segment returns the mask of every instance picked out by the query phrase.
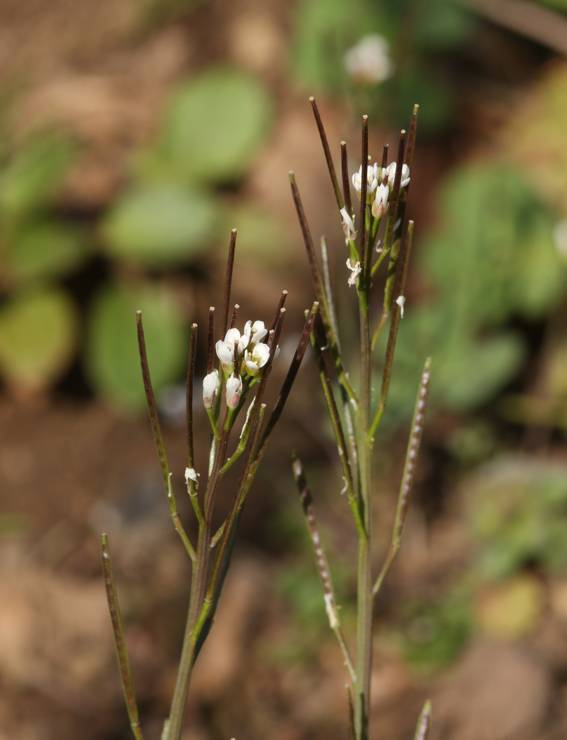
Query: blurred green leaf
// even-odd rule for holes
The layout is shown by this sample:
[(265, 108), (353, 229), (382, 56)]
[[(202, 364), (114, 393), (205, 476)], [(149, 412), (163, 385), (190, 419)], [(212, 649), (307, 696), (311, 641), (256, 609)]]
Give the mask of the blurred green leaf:
[(157, 160), (163, 160), (162, 169), (167, 169), (171, 177), (184, 181), (196, 181), (208, 183), (232, 182), (240, 178), (247, 170), (270, 130), (272, 119), (272, 102), (266, 89), (253, 77), (235, 69), (222, 67), (209, 70), (179, 88), (172, 99), (160, 137), (156, 156)]
[(228, 210), (225, 222), (225, 233), (235, 226), (238, 231), (238, 249), (239, 253), (264, 265), (283, 266), (291, 264), (290, 251), (290, 240), (288, 230), (283, 222), (262, 208), (252, 205), (244, 204)]
[(50, 202), (61, 184), (74, 158), (76, 146), (71, 139), (58, 133), (44, 133), (36, 135), (27, 141), (5, 166), (0, 174), (0, 213), (5, 217), (18, 217)]
[(445, 667), (458, 657), (472, 631), (472, 613), (468, 595), (462, 590), (457, 589), (433, 601), (419, 601), (409, 606), (404, 622), (404, 628), (401, 636), (402, 652), (406, 660), (416, 669), (426, 672), (434, 671)]
[(153, 381), (156, 392), (165, 385), (175, 380), (182, 366), (185, 352), (185, 330), (173, 297), (166, 289), (143, 283), (135, 287), (107, 286), (95, 300), (89, 319), (86, 353), (87, 372), (98, 392), (116, 406), (128, 410), (136, 410), (144, 407), (145, 399), (140, 369), (136, 335), (135, 312), (139, 309), (143, 311), (143, 315), (149, 361)]
[(565, 518), (567, 514), (567, 470), (563, 464), (537, 461), (519, 457), (508, 457), (497, 460), (482, 468), (465, 483), (464, 490), (469, 503), (471, 524), (478, 544), (478, 562), (481, 573), (487, 578), (496, 579), (511, 575), (525, 566), (536, 564), (552, 570), (559, 570), (567, 566), (567, 540), (565, 536)]
[(22, 293), (0, 308), (0, 368), (6, 380), (17, 389), (28, 391), (36, 391), (44, 388), (56, 379), (67, 363), (73, 351), (76, 335), (76, 319), (73, 305), (65, 293), (56, 289), (44, 289), (35, 291)]
[(518, 170), (500, 163), (481, 163), (464, 167), (449, 178), (442, 190), (439, 207), (442, 224), (424, 250), (426, 271), (443, 294), (442, 300), (448, 311), (456, 311), (467, 321), (480, 326), (485, 322), (500, 323), (516, 313), (533, 319), (541, 315), (559, 300), (566, 279), (553, 240), (554, 219)]
[(3, 256), (4, 265), (10, 280), (19, 283), (32, 280), (64, 275), (79, 264), (86, 255), (86, 242), (84, 233), (78, 229), (56, 221), (43, 220), (29, 223), (14, 232), (8, 239)]
[(214, 237), (217, 213), (215, 202), (208, 196), (200, 192), (172, 185), (147, 185), (127, 192), (118, 200), (104, 220), (103, 231), (108, 250), (112, 256), (151, 266), (166, 266), (186, 262), (203, 250)]

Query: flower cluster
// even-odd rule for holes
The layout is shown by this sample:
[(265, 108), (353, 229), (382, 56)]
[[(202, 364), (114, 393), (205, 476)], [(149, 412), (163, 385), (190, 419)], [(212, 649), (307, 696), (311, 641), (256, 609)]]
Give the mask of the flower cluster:
[[(394, 186), (396, 175), (397, 165), (395, 161), (385, 167), (382, 167), (376, 163), (367, 166), (367, 201), (371, 206), (372, 215), (377, 219), (381, 218), (385, 214), (388, 209), (390, 193)], [(362, 166), (352, 176), (352, 184), (359, 197), (362, 189)], [(410, 184), (410, 170), (408, 164), (403, 164), (402, 169), (400, 183), (400, 188), (404, 189)]]
[[(270, 346), (262, 341), (269, 334), (263, 321), (247, 321), (242, 333), (236, 328), (230, 328), (226, 333), (224, 340), (217, 341), (215, 347), (216, 355), (220, 361), (226, 388), (226, 403), (229, 408), (234, 409), (239, 405), (245, 386), (255, 379), (270, 358)], [(221, 377), (218, 370), (214, 369), (206, 375), (203, 381), (203, 402), (206, 409), (212, 409), (221, 387)]]

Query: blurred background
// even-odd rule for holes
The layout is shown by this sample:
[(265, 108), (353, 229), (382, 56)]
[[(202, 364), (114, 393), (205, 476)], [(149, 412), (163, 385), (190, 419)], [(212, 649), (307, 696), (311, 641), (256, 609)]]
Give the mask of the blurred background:
[[(176, 478), (183, 482), (183, 381), (189, 322), (205, 325), (208, 305), (219, 301), (229, 229), (239, 228), (235, 294), (245, 318), (270, 320), (281, 288), (291, 291), (283, 356), (290, 352), (312, 296), (301, 241), (288, 192), (287, 171), (295, 169), (315, 234), (327, 234), (346, 343), (355, 335), (338, 215), (306, 96), (316, 94), (336, 153), (342, 138), (357, 152), (359, 114), (371, 116), (371, 150), (376, 157), (408, 120), (414, 101), (422, 106), (410, 201), (417, 237), (390, 405), (379, 440), (376, 513), (384, 551), (389, 536), (413, 399), (423, 358), (433, 355), (434, 383), (423, 452), (402, 554), (377, 605), (375, 683), (376, 736), (410, 739), (423, 699), (432, 698), (435, 740), (556, 740), (567, 737), (567, 337), (564, 330), (567, 314), (567, 2), (560, 0), (237, 0), (0, 1), (0, 738), (113, 740), (128, 737), (100, 571), (97, 533), (110, 531), (142, 716), (150, 737), (158, 737), (172, 691), (188, 592), (189, 567), (167, 516), (145, 411), (135, 344), (134, 309), (143, 308), (152, 369)], [(353, 616), (355, 542), (313, 366), (307, 362), (255, 486), (214, 630), (196, 672), (189, 708), (191, 740), (346, 738), (345, 675), (327, 624), (320, 589), (289, 469), (290, 449), (298, 448), (306, 463), (348, 626)]]

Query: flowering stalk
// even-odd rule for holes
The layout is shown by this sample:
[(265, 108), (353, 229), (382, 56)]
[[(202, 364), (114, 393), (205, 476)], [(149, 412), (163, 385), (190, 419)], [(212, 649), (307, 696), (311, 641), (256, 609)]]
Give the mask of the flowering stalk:
[[(388, 164), (388, 148), (384, 147), (381, 163), (370, 161), (368, 147), (368, 117), (362, 117), (360, 166), (349, 180), (347, 145), (341, 141), (341, 191), (322, 120), (315, 101), (310, 99), (329, 172), (347, 250), (348, 285), (356, 291), (359, 321), (358, 388), (351, 385), (342, 351), (330, 287), (326, 243), (322, 240), (322, 267), (317, 260), (307, 219), (294, 174), (290, 176), (292, 193), (309, 262), (315, 296), (321, 303), (320, 321), (315, 324), (311, 339), (318, 365), (321, 384), (338, 452), (346, 496), (349, 503), (358, 540), (357, 589), (357, 615), (354, 660), (349, 664), (350, 651), (339, 623), (329, 569), (316, 526), (311, 498), (301, 463), (295, 457), (292, 465), (317, 562), (330, 624), (337, 637), (351, 680), (348, 696), (355, 740), (369, 740), (372, 663), (373, 606), (374, 598), (399, 550), (422, 432), (430, 370), (427, 362), (421, 380), (408, 447), (390, 548), (384, 564), (375, 577), (373, 517), (373, 491), (377, 488), (373, 465), (375, 439), (388, 398), (398, 331), (406, 308), (405, 288), (414, 224), (406, 219), (407, 196), (411, 178), (411, 164), (415, 143), (418, 107), (414, 107), (408, 134), (401, 132), (396, 160)], [(374, 399), (372, 382), (377, 370), (375, 352), (380, 334), (389, 323), (389, 331), (385, 354), (381, 361), (382, 379), (379, 395)], [(376, 316), (375, 287), (382, 285), (381, 309)], [(359, 201), (355, 206), (351, 198), (350, 182)]]
[[(304, 356), (318, 310), (318, 304), (314, 303), (308, 316), (295, 353), (275, 403), (270, 411), (264, 399), (284, 320), (287, 291), (282, 291), (272, 327), (268, 330), (263, 321), (246, 321), (241, 332), (238, 326), (238, 304), (230, 312), (232, 279), (236, 242), (236, 230), (232, 230), (229, 244), (222, 321), (223, 336), (215, 340), (215, 308), (209, 308), (206, 369), (202, 384), (202, 402), (211, 428), (209, 464), (202, 476), (198, 471), (194, 447), (194, 384), (197, 350), (197, 324), (192, 324), (190, 333), (186, 393), (187, 408), (186, 415), (187, 463), (184, 478), (194, 517), (195, 544), (185, 527), (178, 511), (174, 488), (151, 379), (141, 311), (136, 317), (141, 366), (151, 428), (173, 526), (180, 538), (190, 561), (192, 574), (187, 617), (176, 681), (169, 713), (162, 732), (162, 740), (181, 740), (189, 685), (195, 662), (211, 627), (230, 560), (242, 509), (249, 494), (269, 438), (283, 411)], [(132, 733), (137, 740), (142, 738), (127, 655), (126, 644), (110, 562), (107, 539), (105, 534), (102, 541), (103, 567), (123, 687)], [(215, 503), (219, 482), (237, 467), (241, 467), (233, 488), (232, 505), (228, 515), (219, 523), (216, 518)]]

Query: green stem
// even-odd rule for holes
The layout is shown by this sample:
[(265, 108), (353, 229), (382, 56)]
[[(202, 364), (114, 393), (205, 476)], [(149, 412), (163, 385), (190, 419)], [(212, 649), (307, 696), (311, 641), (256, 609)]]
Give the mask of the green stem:
[(371, 401), (371, 366), (368, 292), (360, 291), (359, 296), (359, 308), (361, 351), (360, 360), (361, 366), (360, 403), (358, 411), (358, 439), (360, 483), (360, 498), (362, 502), (366, 537), (359, 537), (357, 578), (357, 643), (355, 701), (355, 724), (357, 740), (367, 740), (368, 736), (372, 658), (372, 567), (371, 558), (372, 536), (371, 477), (371, 454), (372, 448), (368, 438)]

